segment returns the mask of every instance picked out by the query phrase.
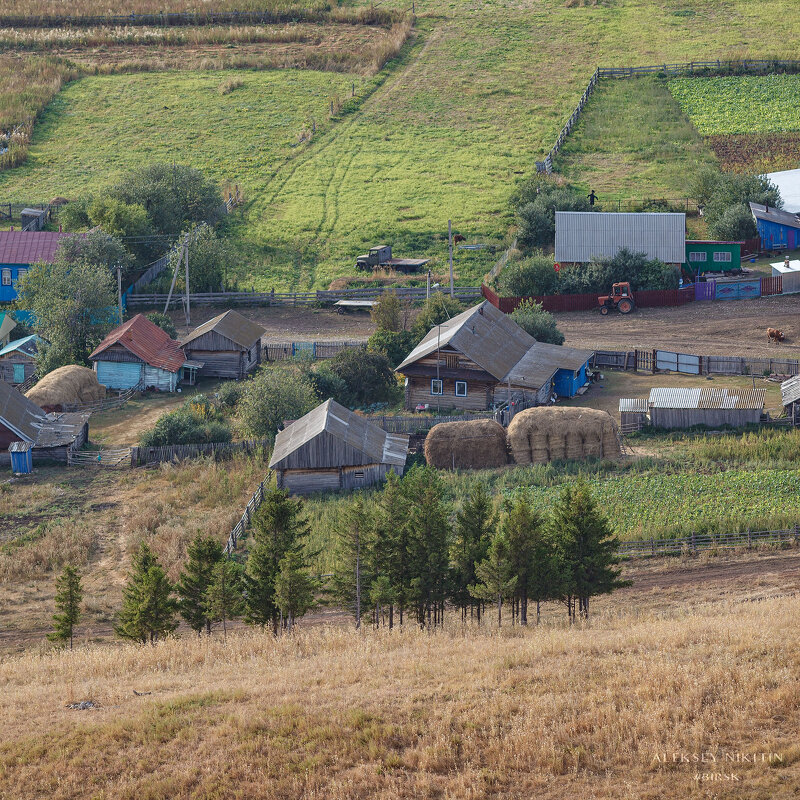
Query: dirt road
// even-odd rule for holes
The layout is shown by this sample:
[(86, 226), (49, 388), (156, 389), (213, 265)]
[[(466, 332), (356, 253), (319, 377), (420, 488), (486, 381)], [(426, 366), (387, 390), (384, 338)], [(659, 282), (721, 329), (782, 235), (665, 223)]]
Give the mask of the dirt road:
[[(596, 349), (625, 350), (657, 348), (704, 355), (735, 355), (762, 358), (800, 358), (800, 295), (787, 295), (752, 300), (691, 303), (675, 308), (638, 309), (629, 315), (612, 314), (604, 318), (597, 311), (560, 313), (556, 315), (558, 326), (565, 333), (567, 345)], [(766, 333), (767, 327), (778, 327), (787, 338), (780, 345), (768, 345)]]

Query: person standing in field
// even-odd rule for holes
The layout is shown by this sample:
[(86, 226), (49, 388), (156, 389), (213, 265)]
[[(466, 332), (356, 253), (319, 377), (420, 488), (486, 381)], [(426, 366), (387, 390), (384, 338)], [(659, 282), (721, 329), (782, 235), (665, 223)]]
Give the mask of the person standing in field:
[(594, 206), (597, 198), (597, 196), (594, 190), (592, 189), (587, 197), (588, 197), (590, 204), (590, 206)]

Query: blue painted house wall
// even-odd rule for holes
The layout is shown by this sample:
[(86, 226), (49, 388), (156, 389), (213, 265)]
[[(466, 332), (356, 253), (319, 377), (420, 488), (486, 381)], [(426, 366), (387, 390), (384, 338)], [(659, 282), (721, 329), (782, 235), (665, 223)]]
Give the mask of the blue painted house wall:
[(142, 378), (142, 370), (143, 364), (139, 362), (117, 362), (97, 360), (94, 364), (98, 382), (108, 388), (122, 390), (130, 389), (138, 385)]
[(800, 246), (800, 228), (796, 228), (773, 221), (757, 219), (756, 222), (759, 235), (761, 239), (761, 245), (763, 249), (768, 249), (785, 248), (793, 250)]
[(554, 390), (559, 397), (572, 397), (576, 395), (578, 391), (587, 381), (586, 370), (587, 372), (588, 362), (575, 372), (565, 369), (559, 369), (556, 373), (554, 379)]
[[(29, 265), (13, 264), (0, 264), (0, 276), (2, 276), (2, 280), (0, 280), (0, 302), (10, 302), (16, 300), (17, 296), (16, 284), (21, 270), (23, 274), (28, 269)], [(5, 284), (9, 269), (11, 273), (11, 285)]]

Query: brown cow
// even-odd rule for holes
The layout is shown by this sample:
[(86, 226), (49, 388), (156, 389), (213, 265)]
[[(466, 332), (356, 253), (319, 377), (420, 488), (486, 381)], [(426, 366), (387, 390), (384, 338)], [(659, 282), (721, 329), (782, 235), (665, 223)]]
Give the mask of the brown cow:
[(466, 238), (462, 235), (460, 234), (456, 234), (453, 236), (453, 240), (454, 244), (458, 244), (460, 242), (466, 242)]
[(768, 339), (768, 343), (778, 343), (784, 340), (784, 335), (782, 331), (778, 329), (772, 328), (768, 328), (767, 333)]

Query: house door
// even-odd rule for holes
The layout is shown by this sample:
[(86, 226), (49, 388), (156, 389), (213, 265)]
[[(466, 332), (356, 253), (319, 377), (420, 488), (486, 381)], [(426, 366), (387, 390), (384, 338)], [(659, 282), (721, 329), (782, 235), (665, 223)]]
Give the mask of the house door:
[(24, 383), (25, 379), (25, 371), (24, 364), (13, 364), (13, 384), (20, 384)]

